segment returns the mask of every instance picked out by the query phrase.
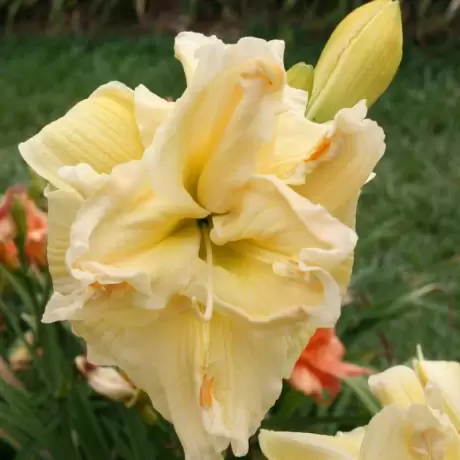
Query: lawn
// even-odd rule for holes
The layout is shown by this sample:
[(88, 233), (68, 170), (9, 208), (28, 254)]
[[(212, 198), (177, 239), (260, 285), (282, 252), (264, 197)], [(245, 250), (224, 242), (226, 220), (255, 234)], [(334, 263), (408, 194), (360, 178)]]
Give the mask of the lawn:
[[(346, 307), (339, 329), (343, 330), (351, 359), (356, 358), (362, 363), (386, 366), (388, 360), (404, 361), (412, 356), (417, 343), (422, 344), (428, 357), (460, 359), (460, 336), (456, 319), (460, 297), (460, 162), (458, 121), (460, 117), (460, 46), (450, 45), (426, 50), (408, 46), (401, 70), (391, 88), (372, 110), (371, 114), (386, 130), (388, 147), (386, 155), (378, 167), (376, 179), (365, 188), (362, 198), (358, 221), (360, 240), (352, 287), (355, 298), (353, 305)], [(2, 189), (26, 178), (26, 173), (15, 146), (48, 122), (61, 115), (74, 103), (108, 80), (119, 80), (131, 86), (142, 83), (160, 95), (178, 97), (184, 85), (179, 64), (172, 57), (172, 40), (165, 36), (91, 41), (82, 38), (5, 40), (0, 43), (0, 185)], [(318, 57), (319, 46), (299, 44), (287, 50), (289, 64), (301, 59), (313, 62)], [(399, 313), (375, 329), (366, 327), (374, 322), (370, 314), (384, 315), (396, 308)], [(368, 318), (359, 324), (357, 318)]]

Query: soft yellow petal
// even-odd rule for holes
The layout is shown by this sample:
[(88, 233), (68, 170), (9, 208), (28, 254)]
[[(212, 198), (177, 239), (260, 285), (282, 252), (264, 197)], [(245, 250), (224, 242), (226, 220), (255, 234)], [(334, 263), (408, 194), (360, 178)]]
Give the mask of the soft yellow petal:
[(444, 401), (446, 410), (457, 430), (460, 430), (460, 364), (456, 362), (440, 361), (430, 361), (422, 359), (414, 361), (414, 367), (424, 387), (429, 381), (434, 382), (441, 391)]
[[(121, 321), (126, 328), (137, 327), (159, 316), (161, 310), (150, 309), (136, 305), (140, 294), (132, 289), (125, 283), (93, 287), (88, 287), (81, 283), (81, 289), (65, 295), (54, 292), (46, 307), (41, 322), (48, 323), (59, 321), (84, 321), (102, 318), (106, 320), (108, 327), (117, 327)], [(114, 364), (114, 362), (110, 363), (107, 357), (96, 350), (91, 350), (96, 359), (94, 364)], [(131, 314), (127, 314), (127, 308), (130, 308)], [(109, 308), (110, 316), (106, 314)]]
[(406, 417), (412, 425), (411, 447), (418, 453), (422, 453), (425, 457), (431, 455), (432, 460), (456, 460), (460, 458), (460, 435), (452, 424), (446, 414), (442, 414), (438, 411), (432, 410), (429, 417), (425, 406), (414, 405), (408, 409), (408, 413)]
[(419, 458), (414, 451), (411, 451), (409, 438), (410, 434), (405, 432), (406, 428), (404, 421), (405, 409), (397, 406), (389, 406), (385, 408), (374, 417), (366, 428), (366, 434), (363, 441), (359, 460), (366, 460), (388, 459), (395, 460), (415, 460)]
[(236, 243), (220, 247), (213, 247), (213, 265), (210, 282), (207, 282), (210, 268), (204, 262), (197, 276), (197, 285), (191, 285), (186, 295), (195, 297), (205, 305), (208, 291), (204, 288), (208, 287), (216, 304), (215, 308), (237, 317), (250, 321), (254, 324), (266, 324), (278, 320), (289, 325), (296, 321), (308, 321), (311, 327), (332, 327), (338, 319), (340, 307), (339, 287), (326, 272), (316, 267), (299, 273), (284, 273), (276, 270), (277, 257), (254, 246)]
[(59, 176), (64, 179), (71, 188), (67, 189), (47, 190), (46, 195), (48, 202), (48, 235), (47, 258), (55, 292), (52, 303), (61, 298), (61, 294), (68, 295), (75, 291), (80, 292), (83, 288), (81, 282), (73, 277), (71, 266), (67, 262), (67, 252), (71, 243), (71, 229), (85, 200), (89, 198), (104, 185), (108, 176), (98, 174), (86, 163), (70, 167), (62, 167), (59, 171)]
[(198, 197), (199, 203), (211, 212), (226, 212), (227, 203), (235, 188), (244, 183), (255, 170), (258, 152), (262, 144), (269, 141), (273, 135), (275, 116), (281, 106), (285, 75), (282, 62), (265, 41), (253, 38), (243, 38), (235, 45), (226, 47), (218, 42), (201, 49), (199, 63), (192, 83), (175, 105), (174, 111), (157, 133), (153, 143), (146, 153), (151, 169), (151, 179), (158, 194), (178, 202), (188, 203), (194, 197)]
[(39, 133), (27, 141), (19, 145), (21, 154), (30, 167), (56, 187), (69, 187), (66, 183), (58, 174), (59, 169), (64, 166), (72, 166), (81, 163), (86, 163), (99, 173), (108, 173), (115, 165), (141, 157), (143, 150), (134, 115), (134, 95), (132, 90), (119, 83), (110, 83), (99, 88), (87, 99), (74, 106), (66, 115), (43, 128)]
[(282, 380), (289, 377), (296, 361), (314, 331), (301, 323), (293, 323), (288, 327), (274, 323), (263, 328), (256, 328), (245, 320), (240, 321), (226, 315), (215, 314), (211, 322), (209, 330), (210, 338), (209, 354), (205, 366), (206, 380), (212, 379), (211, 404), (203, 409), (204, 425), (209, 432), (218, 435), (227, 432), (235, 456), (247, 455), (249, 437), (257, 431), (264, 416), (279, 397), (282, 387)]
[(350, 228), (355, 229), (356, 227), (356, 216), (359, 198), (360, 196), (360, 191), (355, 196), (351, 197), (348, 201), (343, 203), (342, 206), (337, 209), (335, 213), (336, 218), (338, 219)]
[[(295, 361), (308, 339), (309, 333), (299, 324), (293, 325), (289, 334), (284, 335), (276, 328), (255, 329), (249, 323), (215, 313), (210, 322), (201, 322), (191, 303), (182, 298), (176, 300), (165, 309), (154, 313), (149, 320), (149, 311), (137, 309), (124, 303), (126, 322), (121, 312), (112, 313), (114, 305), (86, 305), (87, 319), (72, 322), (74, 330), (85, 339), (99, 358), (106, 357), (107, 362), (116, 364), (126, 372), (136, 385), (143, 389), (150, 395), (153, 405), (164, 417), (172, 422), (185, 450), (187, 459), (196, 460), (220, 458), (218, 453), (224, 450), (230, 442), (236, 455), (244, 455), (247, 451), (249, 437), (257, 430), (263, 417), (278, 397), (281, 391), (283, 378), (289, 376)], [(128, 327), (126, 323), (139, 314), (142, 320)]]
[(82, 163), (75, 166), (64, 166), (58, 170), (59, 177), (85, 200), (93, 196), (97, 191), (101, 189), (108, 179), (108, 174), (99, 174), (89, 165), (85, 163)]
[(288, 183), (292, 185), (301, 185), (305, 183), (306, 177), (311, 168), (308, 160), (312, 154), (320, 148), (331, 129), (329, 125), (313, 123), (305, 118), (303, 112), (297, 113), (291, 111), (287, 111), (277, 116), (276, 129), (274, 144), (269, 148), (267, 153), (263, 152), (259, 161), (259, 172), (266, 174), (274, 174)]
[(280, 181), (266, 176), (255, 176), (239, 193), (235, 194), (230, 212), (222, 216), (214, 217), (211, 238), (214, 243), (219, 245), (244, 240), (262, 249), (278, 254), (278, 258), (271, 261), (291, 265), (297, 263), (300, 272), (318, 268), (326, 270), (335, 276), (343, 292), (347, 287), (353, 251), (356, 243), (356, 233), (328, 214), (326, 210), (299, 195)]
[(380, 373), (369, 377), (369, 388), (383, 406), (394, 404), (405, 407), (415, 403), (425, 404), (425, 397), (423, 389), (415, 373), (411, 368), (404, 366), (396, 366)]
[(460, 452), (460, 437), (445, 415), (432, 411), (428, 406), (416, 404), (405, 408), (394, 405), (387, 406), (373, 418), (367, 427), (360, 454), (360, 460), (371, 460), (391, 458), (391, 460), (418, 460), (426, 458), (432, 460), (454, 460), (459, 458)]
[(259, 436), (259, 440), (262, 451), (268, 460), (354, 460), (358, 458), (360, 447), (364, 434), (364, 430), (360, 428), (350, 433), (343, 434), (336, 436), (329, 436), (304, 433), (277, 432), (262, 430)]
[(186, 78), (187, 85), (190, 85), (198, 63), (197, 51), (201, 48), (218, 43), (223, 46), (223, 42), (215, 36), (209, 37), (199, 33), (191, 32), (181, 32), (176, 36), (174, 49), (175, 51), (175, 56), (182, 64)]
[(111, 285), (127, 283), (129, 289), (134, 289), (132, 301), (135, 305), (150, 309), (157, 309), (165, 307), (174, 295), (184, 290), (192, 280), (198, 268), (199, 260), (200, 234), (197, 224), (193, 222), (185, 224), (164, 239), (145, 251), (117, 261), (111, 264), (104, 264), (90, 259), (80, 263), (80, 267), (90, 273), (94, 279), (93, 283), (98, 283), (103, 290), (106, 285), (109, 290)]
[(131, 291), (133, 304), (152, 309), (164, 307), (173, 295), (187, 286), (194, 275), (199, 262), (200, 232), (195, 220), (182, 221), (188, 214), (193, 215), (193, 210), (185, 210), (159, 199), (154, 199), (140, 162), (129, 162), (116, 167), (110, 175), (101, 176), (100, 184), (96, 185), (95, 177), (84, 174), (88, 166), (81, 165), (65, 173), (74, 190), (58, 190), (50, 193), (50, 264), (56, 291), (46, 310), (44, 320), (48, 322), (72, 318), (79, 313), (83, 305), (93, 297), (105, 293), (117, 295), (125, 290)]
[(294, 88), (287, 84), (284, 88), (283, 97), (283, 101), (287, 109), (291, 112), (304, 117), (305, 111), (306, 106), (308, 102), (308, 93), (305, 91), (300, 89)]
[(47, 257), (50, 273), (52, 277), (54, 290), (60, 293), (69, 293), (79, 287), (79, 282), (74, 279), (66, 264), (66, 253), (70, 243), (70, 228), (76, 217), (77, 213), (83, 202), (83, 198), (79, 194), (72, 190), (58, 190), (47, 193), (48, 203), (48, 236)]
[(315, 203), (321, 204), (333, 215), (338, 217), (349, 214), (349, 210), (344, 206), (348, 203), (351, 208), (355, 206), (354, 200), (369, 177), (375, 166), (382, 156), (385, 149), (384, 134), (382, 129), (374, 122), (366, 118), (366, 109), (363, 101), (353, 108), (341, 110), (337, 115), (334, 122), (334, 130), (331, 136), (330, 159), (317, 165), (307, 177), (305, 185), (296, 187), (297, 191)]
[(139, 85), (135, 90), (134, 100), (135, 106), (135, 114), (137, 123), (144, 148), (147, 148), (152, 142), (155, 134), (160, 125), (165, 121), (174, 108), (174, 102), (163, 99), (151, 92), (143, 85)]
[(86, 300), (87, 300), (87, 296), (85, 296), (84, 288), (79, 286), (80, 289), (77, 291), (75, 290), (68, 294), (62, 294), (56, 290), (48, 301), (41, 320), (44, 323), (50, 323), (58, 321), (66, 321), (72, 318), (79, 316)]
[(113, 318), (111, 304), (99, 309), (94, 318), (83, 321), (73, 321), (72, 325), (77, 334), (81, 335), (99, 357), (115, 364), (125, 371), (133, 382), (149, 394), (153, 405), (166, 419), (172, 422), (184, 449), (186, 460), (221, 460), (220, 451), (224, 449), (229, 441), (208, 434), (204, 429), (200, 404), (200, 388), (202, 376), (202, 365), (204, 353), (201, 332), (202, 324), (186, 299), (180, 299), (173, 305), (159, 313), (141, 309), (140, 322), (135, 325), (128, 325), (132, 317), (140, 314), (139, 310), (125, 303), (124, 316), (121, 311)]
[(103, 186), (84, 203), (72, 228), (71, 235), (71, 247), (68, 254), (69, 262), (76, 266), (91, 261), (106, 265), (123, 265), (124, 261), (137, 257), (141, 257), (172, 232), (184, 218), (197, 218), (204, 217), (198, 206), (185, 208), (156, 196), (152, 190), (149, 178), (141, 161), (134, 161), (117, 166), (107, 178)]
[[(356, 242), (356, 234), (336, 219), (330, 216), (325, 209), (311, 202), (293, 191), (281, 181), (268, 176), (254, 176), (233, 198), (230, 210), (227, 214), (213, 217), (213, 228), (211, 232), (211, 238), (214, 243), (219, 245), (244, 240), (250, 240), (262, 248), (292, 257), (297, 257), (300, 251), (314, 248), (318, 252), (316, 260), (321, 267), (323, 253), (326, 260), (328, 250), (331, 254), (331, 261), (325, 265), (332, 266), (354, 250)], [(312, 250), (312, 260), (315, 258)]]
[[(331, 269), (330, 273), (337, 282), (341, 288), (341, 293), (342, 297), (346, 295), (348, 286), (351, 280), (354, 261), (354, 251), (338, 267)], [(355, 230), (356, 226), (356, 216), (359, 197), (361, 193), (359, 193), (346, 202), (342, 204), (340, 208), (336, 209), (335, 214), (334, 214), (337, 219), (351, 229)]]
[[(205, 48), (214, 45), (225, 46), (227, 47), (232, 45), (226, 45), (219, 39), (215, 36), (206, 36), (200, 33), (190, 32), (180, 32), (175, 39), (175, 44), (174, 48), (175, 52), (175, 56), (182, 64), (186, 78), (187, 84), (190, 85), (199, 61), (201, 53), (203, 53)], [(279, 59), (283, 60), (285, 46), (284, 42), (280, 40), (273, 40), (266, 43), (270, 48), (271, 52), (275, 54)]]

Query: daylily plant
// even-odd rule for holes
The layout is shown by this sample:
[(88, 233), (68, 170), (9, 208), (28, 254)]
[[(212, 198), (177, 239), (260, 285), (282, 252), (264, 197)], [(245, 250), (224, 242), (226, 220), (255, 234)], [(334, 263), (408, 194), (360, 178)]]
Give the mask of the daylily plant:
[(409, 460), (423, 459), (438, 460), (455, 460), (460, 458), (460, 436), (458, 432), (458, 423), (460, 419), (460, 364), (455, 362), (429, 361), (421, 359), (414, 362), (414, 367), (417, 372), (406, 366), (396, 366), (369, 378), (370, 389), (384, 407), (371, 421), (367, 427), (358, 428), (348, 433), (339, 433), (336, 437), (311, 434), (262, 431), (259, 438), (262, 449), (268, 460), (372, 460), (380, 459)]
[(229, 444), (238, 457), (248, 452), (248, 440), (281, 392), (283, 378), (288, 378), (298, 357), (317, 327), (333, 327), (340, 313), (341, 298), (349, 283), (356, 241), (355, 218), (358, 195), (385, 149), (383, 130), (367, 118), (365, 101), (339, 112), (331, 123), (318, 124), (304, 118), (308, 94), (285, 84), (284, 43), (247, 37), (232, 45), (194, 33), (179, 33), (174, 49), (185, 70), (187, 89), (177, 102), (166, 101), (140, 85), (134, 91), (119, 83), (106, 84), (19, 147), (24, 160), (48, 182), (49, 232), (48, 258), (55, 291), (46, 309), (43, 321), (70, 321), (75, 333), (87, 341), (89, 362), (123, 368), (135, 385), (148, 393), (155, 408), (174, 425), (188, 460), (217, 460)]

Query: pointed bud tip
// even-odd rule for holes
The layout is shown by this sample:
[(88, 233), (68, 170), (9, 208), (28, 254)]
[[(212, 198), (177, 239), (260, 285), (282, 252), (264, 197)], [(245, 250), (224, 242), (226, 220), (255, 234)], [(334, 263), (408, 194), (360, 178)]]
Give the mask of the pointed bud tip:
[(348, 15), (337, 27), (332, 34), (321, 55), (316, 68), (312, 97), (307, 112), (308, 118), (321, 122), (331, 120), (340, 109), (354, 106), (358, 101), (365, 99), (369, 108), (379, 98), (393, 80), (402, 58), (402, 44), (403, 40), (401, 12), (399, 2), (390, 0), (375, 0), (358, 8)]

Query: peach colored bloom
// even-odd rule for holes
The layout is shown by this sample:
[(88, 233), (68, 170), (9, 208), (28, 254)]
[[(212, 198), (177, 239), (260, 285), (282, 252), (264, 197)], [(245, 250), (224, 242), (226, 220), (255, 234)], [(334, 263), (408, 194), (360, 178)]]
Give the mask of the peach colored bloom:
[(337, 396), (341, 387), (340, 379), (349, 378), (371, 373), (371, 371), (353, 364), (342, 362), (342, 358), (345, 352), (345, 348), (337, 336), (334, 329), (324, 328), (319, 328), (315, 333), (302, 353), (295, 366), (289, 382), (294, 388), (311, 396), (319, 403), (324, 403), (323, 394), (323, 390), (326, 390), (331, 400)]
[(16, 268), (19, 264), (17, 248), (13, 240), (15, 235), (15, 226), (11, 214), (14, 199), (17, 189), (15, 188), (9, 188), (6, 192), (0, 205), (0, 262), (10, 268)]
[(0, 240), (0, 263), (4, 264), (7, 267), (11, 269), (17, 268), (19, 264), (18, 259), (17, 249), (13, 241), (11, 240), (5, 242)]
[(15, 198), (23, 205), (25, 211), (27, 232), (25, 245), (25, 252), (30, 262), (41, 266), (46, 264), (46, 240), (48, 228), (46, 214), (42, 212), (28, 196), (27, 191), (22, 186), (15, 186), (7, 190), (0, 205), (0, 263), (4, 264), (9, 268), (17, 268), (19, 264), (18, 251), (14, 241), (17, 229), (12, 214), (12, 210)]
[(42, 266), (46, 265), (46, 243), (48, 228), (48, 222), (46, 214), (40, 210), (32, 200), (28, 197), (26, 193), (24, 193), (19, 197), (25, 209), (27, 230), (26, 243), (26, 253), (30, 261)]

